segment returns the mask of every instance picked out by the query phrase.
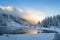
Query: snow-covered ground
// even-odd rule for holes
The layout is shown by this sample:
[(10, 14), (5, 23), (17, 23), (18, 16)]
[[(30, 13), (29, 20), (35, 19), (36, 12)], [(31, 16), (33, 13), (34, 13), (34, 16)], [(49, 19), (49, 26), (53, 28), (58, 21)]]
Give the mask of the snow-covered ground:
[(42, 33), (38, 34), (18, 34), (12, 35), (14, 34), (8, 34), (8, 37), (7, 34), (3, 35), (0, 36), (0, 40), (53, 40), (55, 35), (55, 33)]
[(57, 31), (58, 33), (59, 34), (53, 33), (44, 33), (32, 34), (8, 34), (0, 35), (0, 40), (55, 40), (59, 39), (60, 40), (60, 28), (52, 28), (54, 27), (50, 28), (43, 28), (43, 27), (40, 29), (48, 30)]
[(42, 27), (39, 29), (45, 30), (49, 30), (58, 32), (59, 35), (60, 33), (60, 28), (54, 27), (46, 28)]

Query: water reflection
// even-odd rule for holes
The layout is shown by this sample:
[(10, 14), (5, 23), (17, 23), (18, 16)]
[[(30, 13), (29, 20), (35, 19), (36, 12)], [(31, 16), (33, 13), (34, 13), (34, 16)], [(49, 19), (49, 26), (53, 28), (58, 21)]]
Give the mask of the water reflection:
[(60, 40), (60, 34), (55, 34), (55, 36), (53, 40)]

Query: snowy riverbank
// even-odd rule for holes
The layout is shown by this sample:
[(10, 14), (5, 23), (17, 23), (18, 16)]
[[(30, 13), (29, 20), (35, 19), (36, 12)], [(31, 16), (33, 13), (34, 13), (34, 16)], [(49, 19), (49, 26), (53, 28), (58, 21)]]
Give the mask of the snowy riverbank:
[(8, 37), (7, 34), (2, 35), (0, 36), (0, 40), (53, 40), (55, 35), (55, 33), (42, 33), (38, 34), (18, 34), (12, 35), (14, 34), (8, 34)]

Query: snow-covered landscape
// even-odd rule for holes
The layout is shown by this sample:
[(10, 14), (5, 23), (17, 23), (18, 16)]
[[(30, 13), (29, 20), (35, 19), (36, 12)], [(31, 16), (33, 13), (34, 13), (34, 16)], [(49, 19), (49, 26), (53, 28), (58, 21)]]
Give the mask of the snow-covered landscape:
[[(58, 27), (59, 26), (59, 24), (57, 26), (55, 26), (56, 24), (52, 26), (52, 25), (51, 25), (48, 23), (48, 18), (46, 22), (46, 19), (42, 22), (41, 23), (39, 22), (36, 24), (34, 25), (30, 23), (29, 23), (29, 21), (27, 21), (27, 19), (22, 18), (21, 16), (18, 16), (18, 15), (21, 15), (19, 13), (21, 13), (21, 11), (14, 7), (11, 6), (8, 6), (8, 7), (2, 7), (2, 6), (0, 7), (0, 40), (60, 40), (60, 28)], [(44, 23), (49, 24), (45, 26), (45, 24)], [(49, 22), (51, 23), (51, 18)], [(17, 12), (18, 10), (19, 12)], [(59, 15), (58, 17), (60, 17)], [(53, 24), (55, 24), (52, 22)], [(11, 11), (11, 10), (13, 10)], [(58, 23), (60, 23), (58, 22)], [(10, 10), (9, 9), (10, 9)], [(16, 14), (15, 13), (16, 13)], [(44, 24), (44, 25), (43, 24)]]
[(53, 0), (2, 0), (4, 1), (0, 0), (0, 40), (60, 40), (60, 1), (55, 0), (51, 1)]
[[(0, 40), (60, 40), (60, 34), (58, 33), (38, 33), (36, 34), (6, 34), (0, 35)], [(48, 29), (47, 28), (47, 30), (48, 30)], [(50, 30), (50, 29), (49, 28), (49, 30)], [(57, 30), (58, 30), (58, 29), (57, 28)], [(60, 31), (59, 30), (59, 32), (60, 32)]]
[[(41, 33), (41, 34), (16, 34), (16, 35), (12, 35), (11, 33), (10, 35), (8, 34), (7, 35), (5, 34), (5, 35), (2, 35), (0, 36), (0, 40), (53, 40), (54, 39), (55, 33)], [(8, 35), (8, 36), (7, 36)]]

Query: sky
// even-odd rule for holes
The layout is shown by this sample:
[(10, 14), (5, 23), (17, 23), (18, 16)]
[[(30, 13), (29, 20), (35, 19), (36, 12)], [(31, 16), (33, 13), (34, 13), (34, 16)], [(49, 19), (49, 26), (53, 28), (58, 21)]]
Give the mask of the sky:
[(60, 14), (60, 0), (0, 0), (0, 5), (3, 6), (10, 6), (10, 5), (20, 8), (24, 9), (29, 8), (39, 11), (43, 12), (43, 14), (41, 15), (46, 16), (50, 16), (58, 14)]
[[(59, 14), (60, 16), (60, 0), (0, 0), (0, 6), (13, 6), (27, 11), (27, 14), (28, 12), (30, 16), (30, 14), (35, 16), (36, 14), (39, 18), (39, 15), (42, 19), (44, 17), (51, 16)], [(41, 16), (42, 16), (43, 17), (41, 17)], [(33, 16), (33, 18), (34, 18), (34, 17)]]

